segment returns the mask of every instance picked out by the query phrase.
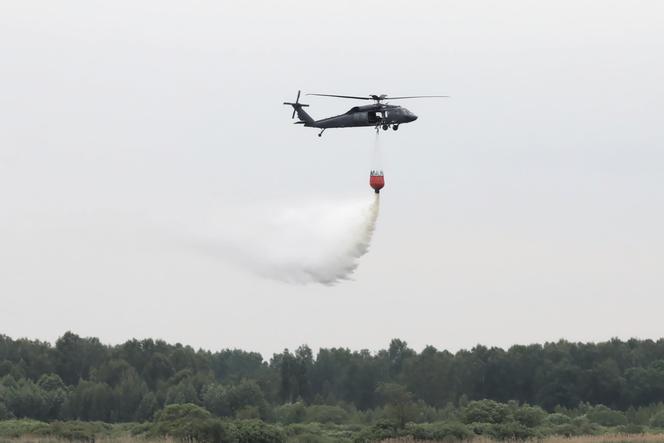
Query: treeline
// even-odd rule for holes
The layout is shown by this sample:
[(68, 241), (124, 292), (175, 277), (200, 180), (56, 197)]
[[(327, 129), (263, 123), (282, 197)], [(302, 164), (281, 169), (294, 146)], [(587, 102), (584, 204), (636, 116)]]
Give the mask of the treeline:
[(514, 346), (506, 350), (481, 346), (453, 353), (428, 347), (418, 354), (401, 340), (393, 339), (388, 348), (375, 353), (340, 348), (320, 349), (316, 356), (308, 346), (275, 354), (267, 362), (260, 354), (238, 350), (207, 351), (157, 340), (132, 340), (117, 346), (104, 345), (97, 338), (83, 338), (68, 331), (52, 345), (44, 342), (0, 336), (0, 418), (31, 418), (39, 420), (73, 420), (113, 422), (146, 421), (169, 404), (195, 404), (217, 416), (272, 421), (290, 405), (338, 407), (324, 412), (342, 414), (351, 411), (367, 414), (384, 407), (391, 397), (406, 396), (418, 405), (439, 410), (466, 405), (471, 400), (490, 399), (498, 402), (537, 405), (550, 412), (557, 408), (576, 408), (580, 403), (597, 404), (624, 411), (664, 401), (664, 340), (613, 340), (601, 343), (571, 343), (563, 341), (541, 345)]

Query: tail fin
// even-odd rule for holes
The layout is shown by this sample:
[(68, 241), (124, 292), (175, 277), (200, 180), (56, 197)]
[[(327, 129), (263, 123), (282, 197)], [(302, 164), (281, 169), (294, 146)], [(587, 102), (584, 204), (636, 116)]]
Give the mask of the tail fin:
[(295, 103), (287, 102), (282, 103), (286, 105), (291, 105), (293, 108), (293, 112), (292, 117), (294, 119), (296, 112), (300, 121), (298, 123), (310, 124), (314, 122), (314, 119), (301, 108), (308, 107), (308, 104), (303, 104), (299, 103), (299, 100), (301, 91), (298, 91), (297, 97)]

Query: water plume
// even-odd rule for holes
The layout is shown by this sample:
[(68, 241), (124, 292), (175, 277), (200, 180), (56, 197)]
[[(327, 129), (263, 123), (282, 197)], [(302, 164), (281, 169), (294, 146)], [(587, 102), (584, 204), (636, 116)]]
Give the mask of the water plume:
[(319, 201), (288, 208), (274, 208), (268, 211), (260, 211), (249, 216), (244, 216), (241, 223), (235, 224), (225, 219), (223, 232), (206, 240), (205, 251), (248, 269), (264, 277), (296, 284), (317, 283), (331, 285), (350, 278), (358, 266), (360, 258), (368, 252), (379, 213), (379, 195), (375, 194), (371, 200), (339, 201)]

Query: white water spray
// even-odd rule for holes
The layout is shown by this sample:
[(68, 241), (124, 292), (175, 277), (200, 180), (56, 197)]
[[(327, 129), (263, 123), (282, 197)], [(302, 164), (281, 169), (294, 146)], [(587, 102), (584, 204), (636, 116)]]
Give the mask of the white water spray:
[(245, 214), (236, 223), (226, 218), (224, 222), (224, 232), (211, 233), (203, 242), (197, 242), (197, 249), (250, 270), (264, 277), (296, 284), (317, 283), (331, 285), (349, 279), (358, 266), (360, 258), (368, 252), (379, 211), (379, 197), (376, 193), (370, 200), (327, 202), (315, 202), (284, 209), (263, 210)]

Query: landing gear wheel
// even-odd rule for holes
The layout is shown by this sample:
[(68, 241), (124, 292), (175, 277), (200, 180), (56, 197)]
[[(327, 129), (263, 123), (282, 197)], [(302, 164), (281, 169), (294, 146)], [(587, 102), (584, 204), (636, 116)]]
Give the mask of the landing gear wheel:
[(382, 127), (383, 130), (387, 131), (389, 129), (389, 125), (387, 124), (383, 124)]
[(392, 129), (395, 131), (397, 131), (399, 127), (399, 126), (400, 125), (397, 124), (393, 125)]

